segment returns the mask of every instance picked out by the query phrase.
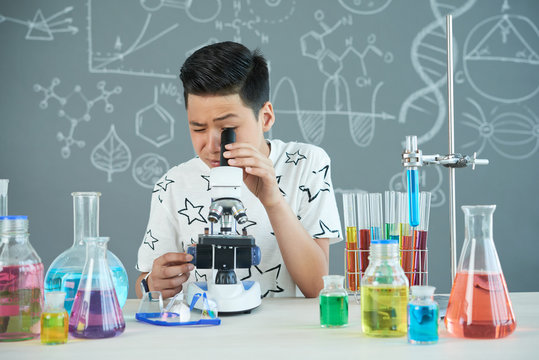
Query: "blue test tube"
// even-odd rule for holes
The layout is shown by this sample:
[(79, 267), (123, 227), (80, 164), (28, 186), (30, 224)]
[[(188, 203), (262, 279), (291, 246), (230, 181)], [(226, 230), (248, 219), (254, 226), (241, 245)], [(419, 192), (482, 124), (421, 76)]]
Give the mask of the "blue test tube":
[[(419, 183), (418, 168), (415, 166), (407, 167), (407, 183), (409, 211), (409, 222), (412, 227), (418, 226), (420, 221), (419, 216)], [(406, 136), (406, 152), (410, 153), (417, 152), (417, 136)]]

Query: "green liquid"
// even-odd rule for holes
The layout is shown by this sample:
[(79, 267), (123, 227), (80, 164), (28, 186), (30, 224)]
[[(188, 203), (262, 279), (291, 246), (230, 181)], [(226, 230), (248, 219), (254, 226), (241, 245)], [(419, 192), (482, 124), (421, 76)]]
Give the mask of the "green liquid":
[(348, 296), (344, 295), (320, 295), (320, 322), (322, 327), (335, 327), (346, 326), (348, 323)]
[(398, 337), (406, 335), (407, 331), (407, 314), (408, 288), (405, 286), (399, 286), (395, 287), (389, 286), (361, 286), (361, 300), (362, 328), (364, 333), (369, 336), (382, 337)]

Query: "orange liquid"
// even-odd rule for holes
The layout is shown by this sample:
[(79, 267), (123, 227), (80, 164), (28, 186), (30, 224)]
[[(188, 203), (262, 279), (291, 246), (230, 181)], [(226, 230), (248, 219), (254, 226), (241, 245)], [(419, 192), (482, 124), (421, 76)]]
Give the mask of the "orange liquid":
[(489, 339), (501, 338), (509, 335), (515, 330), (516, 324), (503, 273), (495, 273), (477, 272), (473, 275), (466, 272), (459, 272), (456, 276), (451, 293), (445, 319), (445, 325), (450, 333), (459, 337)]
[(348, 283), (350, 291), (355, 291), (359, 290), (360, 277), (358, 268), (357, 253), (357, 231), (356, 227), (347, 227), (346, 249), (350, 251), (347, 252), (347, 261)]

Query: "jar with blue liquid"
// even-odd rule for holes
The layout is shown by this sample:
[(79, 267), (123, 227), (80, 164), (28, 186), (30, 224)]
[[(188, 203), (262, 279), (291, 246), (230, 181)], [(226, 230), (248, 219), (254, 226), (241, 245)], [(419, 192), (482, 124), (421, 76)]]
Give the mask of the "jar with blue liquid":
[(439, 311), (438, 305), (433, 299), (435, 287), (429, 286), (410, 286), (411, 294), (411, 300), (408, 305), (408, 341), (412, 344), (432, 344), (438, 342), (438, 333)]
[[(74, 240), (73, 245), (58, 256), (53, 262), (46, 273), (45, 280), (45, 292), (58, 291), (62, 291), (66, 293), (64, 304), (66, 310), (70, 315), (79, 285), (86, 257), (86, 247), (83, 239), (87, 237), (95, 237), (99, 236), (99, 198), (101, 194), (98, 192), (72, 192), (73, 199), (74, 231)], [(110, 250), (107, 250), (107, 259), (112, 275), (114, 286), (119, 304), (122, 308), (127, 299), (129, 283), (127, 273), (119, 258), (113, 254)]]

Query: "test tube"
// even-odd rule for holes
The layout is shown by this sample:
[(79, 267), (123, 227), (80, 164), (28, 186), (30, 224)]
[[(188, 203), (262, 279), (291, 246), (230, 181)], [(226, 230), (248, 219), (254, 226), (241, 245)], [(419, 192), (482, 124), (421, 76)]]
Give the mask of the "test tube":
[(7, 216), (8, 214), (8, 186), (9, 180), (7, 179), (0, 179), (0, 216)]
[(368, 258), (370, 249), (370, 240), (371, 236), (370, 227), (369, 200), (369, 195), (366, 193), (359, 193), (356, 195), (357, 205), (357, 210), (358, 220), (357, 224), (359, 235), (359, 267), (362, 275), (368, 266), (369, 262)]
[(384, 239), (383, 226), (382, 198), (381, 193), (369, 193), (369, 204), (370, 222), (371, 236), (371, 240), (375, 240)]
[(411, 255), (413, 247), (413, 233), (410, 226), (408, 209), (409, 211), (408, 201), (409, 197), (407, 193), (399, 193), (399, 229), (401, 252), (401, 265), (410, 282), (411, 278), (411, 267), (412, 257)]
[(387, 239), (395, 240), (399, 240), (399, 233), (397, 215), (397, 201), (398, 193), (394, 191), (385, 191), (384, 197), (385, 207), (385, 233)]
[(343, 204), (344, 222), (346, 230), (346, 252), (348, 289), (352, 291), (357, 291), (359, 286), (360, 280), (358, 268), (357, 253), (358, 248), (357, 245), (357, 221), (356, 198), (355, 193), (343, 193)]
[[(409, 212), (409, 224), (413, 227), (418, 226), (419, 222), (419, 198), (418, 200), (419, 193), (419, 185), (418, 170), (416, 166), (411, 166), (406, 168), (407, 176), (407, 181)], [(409, 153), (413, 152), (413, 153), (417, 152), (417, 136), (406, 136), (406, 149), (405, 151)]]
[(420, 211), (420, 218), (421, 220), (417, 228), (414, 229), (414, 238), (413, 245), (414, 249), (413, 254), (413, 270), (412, 285), (426, 285), (427, 279), (427, 265), (426, 261), (427, 257), (427, 239), (431, 200), (432, 194), (429, 192), (421, 192), (419, 197)]

